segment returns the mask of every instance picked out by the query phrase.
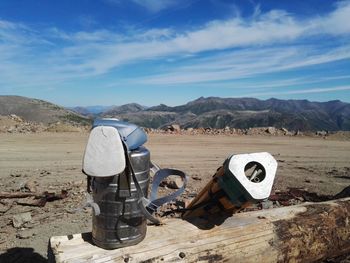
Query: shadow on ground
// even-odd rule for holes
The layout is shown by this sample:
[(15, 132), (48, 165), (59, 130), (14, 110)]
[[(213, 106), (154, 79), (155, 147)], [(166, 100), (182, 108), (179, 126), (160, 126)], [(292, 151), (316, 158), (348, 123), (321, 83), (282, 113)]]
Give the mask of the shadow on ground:
[(0, 255), (0, 263), (46, 263), (49, 261), (41, 255), (35, 252), (33, 248), (27, 248), (15, 247), (17, 248), (13, 248), (9, 249), (4, 253)]

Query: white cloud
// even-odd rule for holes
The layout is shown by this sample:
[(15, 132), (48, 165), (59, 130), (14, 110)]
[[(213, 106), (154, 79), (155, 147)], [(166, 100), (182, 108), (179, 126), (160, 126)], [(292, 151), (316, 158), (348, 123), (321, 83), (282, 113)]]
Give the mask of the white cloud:
[[(298, 78), (290, 78), (274, 81), (265, 82), (261, 82), (258, 84), (242, 84), (241, 86), (245, 89), (258, 89), (273, 88), (290, 87), (294, 87), (307, 84), (321, 83), (325, 83), (330, 82), (336, 80), (350, 80), (350, 75), (340, 75), (342, 76), (324, 77), (318, 77), (304, 78), (306, 77)], [(232, 88), (232, 84), (231, 83), (228, 87)]]
[(42, 42), (46, 42), (46, 40), (42, 39), (37, 39), (36, 36), (36, 32), (23, 24), (10, 22), (8, 21), (0, 20), (0, 41), (1, 39), (0, 45), (12, 44), (13, 45), (39, 44)]
[(201, 58), (192, 60), (191, 65), (177, 68), (168, 73), (147, 77), (137, 80), (140, 82), (153, 85), (203, 83), (206, 82), (232, 80), (246, 78), (250, 76), (267, 73), (278, 72), (331, 62), (346, 59), (350, 59), (350, 45), (346, 47), (336, 48), (331, 51), (326, 52), (322, 50), (316, 50), (306, 46), (271, 48), (263, 48), (243, 50), (239, 50), (211, 56), (204, 59)]
[(90, 28), (97, 25), (98, 23), (94, 17), (89, 15), (80, 15), (78, 18), (78, 20), (79, 24), (85, 28)]
[(266, 96), (285, 95), (289, 95), (304, 94), (323, 93), (334, 92), (339, 91), (343, 91), (350, 90), (350, 86), (335, 86), (337, 87), (325, 88), (317, 88), (305, 89), (288, 91), (278, 92), (269, 92), (253, 93), (242, 95), (242, 97), (249, 96)]
[(350, 13), (350, 6), (349, 1), (342, 1), (344, 2), (339, 2), (335, 11), (331, 13), (327, 16), (318, 18), (319, 19), (314, 19), (310, 21), (310, 28), (311, 30), (315, 30), (316, 32), (332, 34), (336, 35), (339, 34), (349, 34), (350, 32), (350, 25), (349, 21)]
[[(318, 34), (327, 34), (329, 35), (342, 33), (347, 34), (347, 29), (350, 25), (346, 23), (338, 26), (336, 31), (333, 30), (335, 21), (342, 23), (343, 11), (350, 9), (350, 2), (347, 2), (330, 14), (323, 17), (311, 18), (304, 21), (297, 21), (297, 19), (283, 11), (276, 10), (263, 14), (257, 16), (249, 22), (241, 18), (235, 18), (223, 21), (213, 21), (199, 28), (184, 32), (174, 32), (174, 30), (164, 29), (154, 29), (139, 33), (134, 37), (127, 36), (122, 42), (118, 41), (103, 43), (92, 47), (88, 42), (81, 46), (73, 47), (82, 51), (86, 50), (86, 59), (81, 62), (77, 70), (85, 70), (89, 69), (98, 74), (106, 72), (113, 68), (126, 63), (148, 59), (155, 59), (170, 56), (204, 52), (209, 51), (217, 51), (234, 48), (259, 47), (293, 42), (302, 38), (313, 37)], [(94, 57), (89, 54), (99, 54)], [(143, 39), (142, 36), (148, 36)]]
[(156, 13), (166, 9), (186, 3), (184, 0), (130, 0), (104, 0), (104, 2), (105, 2), (112, 5), (122, 5), (126, 2), (132, 2), (146, 9), (150, 12), (152, 13)]
[[(350, 58), (350, 47), (349, 43), (350, 25), (347, 20), (350, 15), (350, 1), (345, 1), (336, 6), (335, 10), (327, 15), (300, 20), (292, 15), (280, 10), (274, 10), (263, 14), (258, 7), (253, 16), (247, 20), (239, 16), (231, 19), (212, 21), (200, 27), (185, 31), (179, 31), (169, 28), (155, 28), (147, 30), (131, 30), (127, 34), (105, 29), (92, 31), (66, 32), (54, 27), (43, 31), (36, 31), (25, 25), (0, 20), (0, 52), (1, 67), (0, 80), (10, 82), (15, 78), (10, 76), (22, 75), (15, 82), (29, 82), (38, 81), (43, 74), (48, 79), (60, 81), (103, 74), (129, 63), (139, 63), (143, 61), (160, 59), (166, 61), (172, 61), (175, 57), (181, 66), (174, 68), (169, 67), (165, 73), (138, 79), (151, 84), (175, 84), (226, 80), (270, 72), (297, 68)], [(346, 40), (336, 47), (326, 46), (321, 42), (309, 46), (295, 45), (298, 41), (325, 36)], [(172, 6), (177, 1), (173, 0), (157, 1), (153, 0), (132, 0), (156, 12)], [(210, 56), (203, 52), (211, 52)], [(193, 55), (199, 55), (194, 57), (186, 58)]]
[(321, 83), (323, 85), (332, 85), (336, 81), (350, 81), (350, 74), (348, 75), (343, 75), (327, 77), (314, 76), (294, 77), (286, 77), (282, 78), (265, 80), (260, 80), (262, 79), (252, 81), (251, 79), (247, 78), (240, 79), (229, 81), (219, 82), (213, 82), (201, 83), (198, 85), (194, 84), (190, 85), (192, 86), (207, 88), (215, 88), (220, 87), (221, 89), (234, 90), (240, 90), (246, 92), (250, 91), (255, 94), (263, 90), (276, 90), (294, 88), (298, 88), (302, 87), (309, 86), (309, 84)]
[(146, 8), (150, 11), (155, 13), (165, 9), (167, 9), (177, 4), (178, 0), (132, 0), (133, 2)]

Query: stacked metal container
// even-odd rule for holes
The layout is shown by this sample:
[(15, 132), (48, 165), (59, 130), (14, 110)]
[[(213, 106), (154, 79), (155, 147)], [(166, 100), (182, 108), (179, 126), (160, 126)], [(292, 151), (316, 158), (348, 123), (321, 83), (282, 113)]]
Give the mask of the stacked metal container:
[[(83, 171), (88, 177), (88, 188), (91, 192), (93, 201), (89, 202), (94, 209), (93, 217), (92, 234), (93, 242), (100, 247), (107, 249), (113, 249), (133, 245), (138, 243), (144, 239), (146, 232), (146, 218), (140, 209), (139, 202), (143, 194), (147, 196), (150, 177), (150, 153), (146, 148), (142, 146), (146, 141), (147, 137), (143, 130), (135, 125), (124, 122), (114, 119), (99, 119), (94, 122), (85, 153), (83, 163)], [(114, 163), (119, 163), (121, 169), (114, 168), (106, 173), (104, 167), (109, 167)], [(136, 179), (141, 189), (136, 188), (134, 181)], [(131, 163), (135, 176), (131, 176), (131, 168), (130, 163)], [(120, 172), (113, 173), (114, 169)]]
[[(93, 242), (100, 247), (107, 249), (119, 248), (136, 244), (144, 239), (146, 232), (146, 219), (140, 210), (138, 204), (139, 197), (133, 181), (131, 182), (130, 193), (130, 197), (118, 197), (118, 183), (119, 175), (112, 177), (97, 177), (92, 179), (92, 193), (94, 202), (100, 207), (100, 215), (93, 215), (93, 226), (92, 230)], [(130, 153), (132, 163), (136, 177), (142, 189), (143, 193), (147, 193), (149, 184), (150, 158), (150, 152), (144, 147), (140, 147)]]

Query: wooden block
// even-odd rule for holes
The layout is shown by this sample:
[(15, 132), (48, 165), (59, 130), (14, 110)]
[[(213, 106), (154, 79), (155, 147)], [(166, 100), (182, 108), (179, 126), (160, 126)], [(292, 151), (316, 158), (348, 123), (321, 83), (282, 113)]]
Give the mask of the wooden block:
[(91, 243), (91, 233), (68, 236), (58, 236), (50, 238), (50, 246), (57, 263), (63, 263), (94, 262), (98, 263), (125, 262), (310, 262), (340, 255), (350, 252), (350, 198), (321, 203), (307, 203), (300, 205), (236, 214), (228, 218), (217, 218), (218, 225), (204, 223), (197, 219), (191, 223), (180, 219), (170, 219), (165, 221), (165, 225), (159, 226), (148, 226), (147, 233), (145, 240), (134, 246), (111, 250), (104, 250)]

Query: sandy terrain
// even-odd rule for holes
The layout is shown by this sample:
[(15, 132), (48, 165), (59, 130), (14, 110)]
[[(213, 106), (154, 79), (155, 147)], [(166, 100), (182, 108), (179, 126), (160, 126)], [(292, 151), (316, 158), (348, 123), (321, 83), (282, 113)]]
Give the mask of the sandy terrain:
[[(63, 235), (88, 231), (91, 227), (90, 209), (82, 209), (85, 198), (85, 178), (81, 171), (81, 162), (88, 134), (84, 133), (42, 133), (38, 134), (0, 134), (0, 192), (24, 190), (26, 186), (30, 188), (36, 188), (39, 193), (46, 191), (58, 193), (63, 189), (68, 190), (68, 198), (51, 202), (42, 207), (25, 206), (16, 204), (13, 199), (0, 199), (0, 255), (0, 262), (12, 262), (20, 257), (27, 258), (29, 262), (46, 262), (47, 241), (51, 235)], [(275, 189), (282, 190), (288, 187), (300, 187), (323, 194), (335, 194), (350, 184), (350, 140), (341, 140), (304, 137), (246, 136), (173, 135), (159, 134), (151, 134), (147, 146), (151, 151), (153, 161), (163, 167), (173, 167), (186, 171), (190, 178), (187, 193), (195, 193), (203, 186), (228, 155), (232, 154), (267, 151), (274, 155), (279, 164)], [(12, 225), (13, 215), (30, 211), (32, 219), (21, 228), (16, 229)]]

